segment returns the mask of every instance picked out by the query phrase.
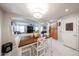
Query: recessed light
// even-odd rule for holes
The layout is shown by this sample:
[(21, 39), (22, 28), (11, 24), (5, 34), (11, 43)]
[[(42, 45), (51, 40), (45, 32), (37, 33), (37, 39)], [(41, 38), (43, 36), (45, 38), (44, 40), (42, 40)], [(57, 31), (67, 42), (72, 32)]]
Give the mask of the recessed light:
[(70, 9), (65, 9), (65, 12), (68, 12), (69, 10)]

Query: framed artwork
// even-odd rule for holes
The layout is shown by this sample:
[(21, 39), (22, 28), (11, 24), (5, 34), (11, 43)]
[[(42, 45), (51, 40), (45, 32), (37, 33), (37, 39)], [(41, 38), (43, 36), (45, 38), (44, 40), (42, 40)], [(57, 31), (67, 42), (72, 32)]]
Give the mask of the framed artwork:
[(73, 31), (73, 23), (66, 23), (66, 31)]

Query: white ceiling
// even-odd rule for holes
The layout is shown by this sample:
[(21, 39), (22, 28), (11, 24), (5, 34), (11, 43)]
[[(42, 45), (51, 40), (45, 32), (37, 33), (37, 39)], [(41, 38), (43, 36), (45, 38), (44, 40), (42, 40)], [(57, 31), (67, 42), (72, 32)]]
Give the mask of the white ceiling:
[[(50, 20), (57, 19), (61, 17), (72, 13), (77, 12), (79, 11), (79, 4), (77, 3), (64, 3), (66, 4), (62, 3), (49, 3), (48, 6), (48, 11), (43, 17), (39, 19), (35, 19), (29, 11), (29, 9), (27, 7), (27, 3), (2, 3), (1, 5), (0, 3), (0, 7), (7, 12), (10, 12), (22, 15), (24, 16), (28, 19), (34, 19), (39, 21), (40, 22), (46, 22)], [(67, 8), (69, 9), (69, 12), (65, 12), (66, 7)]]

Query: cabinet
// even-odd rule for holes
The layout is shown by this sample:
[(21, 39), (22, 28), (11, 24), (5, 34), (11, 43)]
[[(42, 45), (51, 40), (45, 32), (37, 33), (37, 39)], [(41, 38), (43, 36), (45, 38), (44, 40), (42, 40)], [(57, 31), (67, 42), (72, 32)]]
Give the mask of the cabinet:
[(43, 38), (38, 38), (40, 39), (36, 42), (25, 46), (19, 47), (19, 51), (20, 51), (19, 55), (22, 56), (43, 56), (47, 53), (45, 51), (46, 49), (47, 39)]

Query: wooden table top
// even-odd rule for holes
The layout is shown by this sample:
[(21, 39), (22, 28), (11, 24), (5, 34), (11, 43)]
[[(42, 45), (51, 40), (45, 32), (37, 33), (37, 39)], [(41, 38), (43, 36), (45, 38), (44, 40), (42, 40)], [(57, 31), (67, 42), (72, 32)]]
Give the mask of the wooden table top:
[(29, 37), (25, 36), (23, 37), (22, 37), (20, 41), (19, 46), (20, 47), (30, 44), (37, 42), (38, 37), (37, 39), (37, 37), (35, 37), (27, 36)]

